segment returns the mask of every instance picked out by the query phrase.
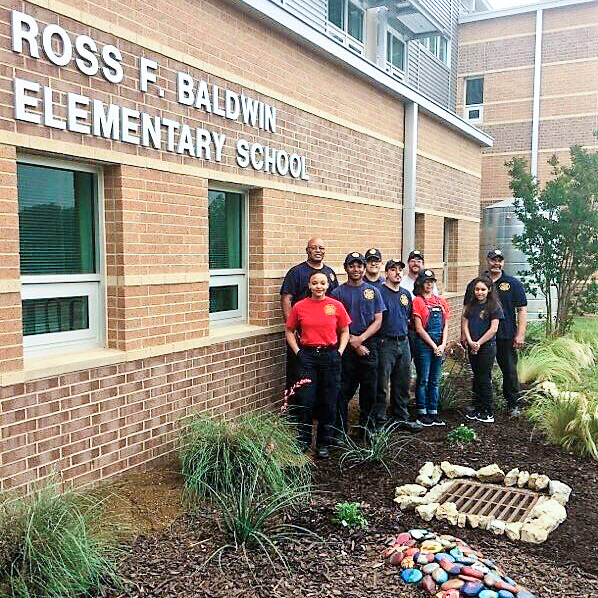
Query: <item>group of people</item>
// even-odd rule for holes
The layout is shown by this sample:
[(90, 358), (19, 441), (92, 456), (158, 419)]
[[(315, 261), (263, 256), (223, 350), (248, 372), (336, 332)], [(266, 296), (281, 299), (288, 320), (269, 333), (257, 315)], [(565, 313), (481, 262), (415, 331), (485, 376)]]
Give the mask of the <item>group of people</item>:
[[(406, 265), (399, 257), (387, 260), (382, 274), (382, 255), (378, 248), (349, 253), (343, 262), (348, 281), (339, 285), (336, 273), (324, 263), (325, 247), (321, 238), (312, 238), (306, 243), (307, 260), (287, 271), (280, 290), (287, 343), (287, 387), (299, 379), (312, 381), (298, 389), (290, 411), (298, 428), (298, 441), (305, 450), (312, 445), (312, 420), (317, 420), (316, 450), (319, 457), (327, 458), (335, 432), (348, 430), (348, 404), (359, 388), (359, 431), (364, 434), (381, 427), (390, 419), (403, 429), (416, 432), (427, 426), (445, 425), (438, 412), (439, 386), (447, 344), (451, 309), (438, 290), (434, 271), (425, 268), (424, 254), (416, 249), (409, 254)], [(461, 326), (461, 342), (468, 352), (473, 374), (471, 407), (466, 414), (468, 418), (487, 423), (494, 422), (491, 372), (495, 357), (503, 373), (503, 392), (511, 415), (516, 415), (519, 391), (516, 372), (517, 350), (523, 346), (526, 323), (526, 297), (521, 281), (504, 273), (504, 257), (499, 249), (488, 252), (488, 271), (471, 281), (466, 289)], [(416, 369), (416, 418), (410, 418), (409, 403), (412, 358)]]

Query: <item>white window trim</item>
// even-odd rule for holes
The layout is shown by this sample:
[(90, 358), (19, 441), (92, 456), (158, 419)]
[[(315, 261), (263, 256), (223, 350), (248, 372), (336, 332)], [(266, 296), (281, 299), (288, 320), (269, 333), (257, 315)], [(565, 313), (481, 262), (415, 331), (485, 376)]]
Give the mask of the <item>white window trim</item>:
[(242, 262), (242, 268), (232, 269), (209, 269), (209, 288), (233, 285), (238, 285), (238, 309), (209, 314), (209, 321), (216, 326), (222, 326), (232, 323), (239, 323), (246, 322), (248, 317), (248, 290), (249, 278), (247, 273), (249, 246), (249, 195), (246, 188), (241, 188), (235, 185), (209, 184), (209, 191), (217, 191), (242, 194), (244, 203)]
[(56, 297), (88, 296), (89, 328), (82, 330), (23, 336), (23, 347), (25, 359), (53, 354), (58, 354), (93, 348), (104, 347), (107, 327), (105, 271), (105, 229), (103, 172), (102, 167), (42, 156), (17, 154), (17, 163), (91, 173), (95, 175), (96, 207), (94, 218), (94, 226), (96, 233), (95, 245), (97, 272), (87, 274), (65, 275), (29, 275), (21, 276), (21, 299), (28, 299)]
[(451, 66), (452, 55), (451, 50), (451, 40), (447, 38), (440, 34), (426, 35), (425, 39), (432, 37), (437, 37), (445, 39), (447, 43), (447, 59), (446, 63), (441, 60), (438, 54), (434, 53), (427, 47), (422, 39), (419, 40), (420, 46), (425, 52), (437, 62), (445, 68), (450, 70)]
[[(407, 73), (408, 51), (407, 43), (403, 36), (397, 32), (394, 28), (387, 24), (385, 34), (385, 46), (384, 63), (386, 72), (393, 76), (401, 81), (405, 79)], [(404, 67), (402, 70), (387, 60), (388, 52), (388, 34), (389, 34), (398, 39), (403, 45), (403, 59)]]
[[(343, 13), (344, 17), (343, 28), (340, 28), (332, 22), (328, 20), (328, 0), (327, 1), (327, 10), (326, 21), (327, 25), (326, 32), (328, 36), (356, 53), (360, 55), (364, 55), (365, 48), (366, 26), (365, 18), (366, 8), (363, 0), (344, 0), (344, 9)], [(349, 1), (363, 11), (362, 23), (363, 41), (359, 41), (348, 33), (348, 7)]]
[[(466, 104), (467, 90), (467, 83), (471, 80), (484, 79), (484, 77), (477, 76), (473, 77), (468, 77), (464, 79), (463, 90), (464, 116), (465, 120), (471, 123), (483, 123), (483, 104)], [(469, 114), (471, 110), (479, 110), (479, 117), (470, 118)]]

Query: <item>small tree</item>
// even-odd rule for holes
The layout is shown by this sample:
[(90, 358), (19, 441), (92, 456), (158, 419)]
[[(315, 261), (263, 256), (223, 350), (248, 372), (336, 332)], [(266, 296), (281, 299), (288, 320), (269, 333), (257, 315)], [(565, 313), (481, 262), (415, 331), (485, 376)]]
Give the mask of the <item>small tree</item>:
[[(515, 198), (514, 211), (524, 227), (522, 233), (513, 237), (513, 244), (527, 255), (529, 270), (522, 274), (527, 290), (536, 296), (539, 290), (544, 294), (546, 305), (546, 332), (550, 335), (562, 335), (568, 330), (579, 301), (588, 285), (592, 275), (598, 268), (598, 153), (588, 151), (579, 146), (572, 146), (570, 150), (571, 166), (561, 165), (557, 157), (553, 155), (548, 162), (552, 167), (553, 179), (540, 188), (535, 178), (528, 172), (525, 160), (517, 157), (506, 163), (511, 178), (510, 187)], [(557, 306), (552, 306), (551, 287), (556, 287)]]

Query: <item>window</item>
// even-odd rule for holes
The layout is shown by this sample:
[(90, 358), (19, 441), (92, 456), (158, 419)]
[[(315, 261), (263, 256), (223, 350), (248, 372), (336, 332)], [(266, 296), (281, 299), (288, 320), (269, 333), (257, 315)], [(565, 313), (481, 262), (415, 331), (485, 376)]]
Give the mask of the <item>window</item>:
[(246, 236), (246, 196), (242, 193), (217, 190), (209, 190), (209, 261), (210, 277), (209, 304), (210, 320), (216, 321), (246, 318), (246, 265), (247, 261)]
[(387, 31), (386, 48), (386, 68), (387, 72), (397, 75), (401, 78), (403, 78), (399, 75), (405, 71), (405, 44), (403, 40), (390, 31)]
[(103, 342), (104, 320), (103, 299), (101, 291), (100, 228), (100, 195), (101, 172), (91, 167), (76, 166), (51, 160), (20, 158), (17, 167), (17, 178), (19, 203), (20, 263), (22, 290), (22, 312), (25, 356), (34, 356), (100, 346)]
[(365, 13), (360, 1), (358, 2), (353, 2), (349, 0), (328, 0), (328, 34), (336, 40), (347, 46), (354, 51), (360, 54), (363, 52), (364, 30), (364, 17)]
[(450, 48), (448, 40), (444, 37), (439, 35), (435, 35), (429, 36), (420, 39), (420, 43), (431, 53), (443, 63), (448, 66), (450, 65)]
[(448, 292), (453, 292), (457, 290), (457, 240), (458, 222), (456, 219), (444, 218), (443, 237), (443, 276), (444, 290)]
[(483, 118), (483, 103), (484, 81), (483, 77), (465, 79), (465, 111), (464, 115), (465, 119), (474, 122), (481, 122)]

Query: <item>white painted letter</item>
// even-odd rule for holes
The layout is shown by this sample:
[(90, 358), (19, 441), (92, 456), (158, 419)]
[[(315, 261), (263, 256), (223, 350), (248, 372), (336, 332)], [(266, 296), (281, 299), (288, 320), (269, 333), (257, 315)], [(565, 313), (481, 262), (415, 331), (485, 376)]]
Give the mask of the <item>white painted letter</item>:
[(177, 101), (184, 105), (190, 106), (194, 103), (193, 82), (193, 78), (185, 72), (177, 72)]
[(40, 58), (39, 49), (36, 37), (38, 33), (38, 26), (36, 21), (30, 16), (21, 12), (13, 10), (11, 14), (12, 40), (12, 50), (17, 53), (22, 53), (23, 49), (23, 40), (28, 42), (30, 55), (35, 58)]
[(122, 60), (122, 55), (118, 48), (112, 45), (107, 45), (102, 48), (101, 56), (106, 66), (102, 68), (102, 74), (108, 81), (116, 84), (121, 82), (124, 76), (123, 68), (120, 63)]
[(236, 159), (238, 166), (242, 168), (246, 168), (249, 164), (249, 154), (248, 149), (249, 143), (244, 139), (239, 139), (236, 144), (236, 150), (237, 154)]
[(163, 118), (162, 121), (162, 125), (167, 127), (167, 150), (174, 153), (174, 142), (175, 132), (179, 127), (179, 123), (171, 119)]
[(142, 92), (147, 92), (148, 88), (148, 82), (156, 83), (156, 79), (157, 81), (155, 72), (158, 68), (158, 63), (150, 59), (143, 57), (139, 57), (139, 72), (140, 70), (139, 78), (140, 88)]
[(191, 130), (188, 124), (183, 123), (180, 133), (179, 138), (179, 142), (176, 151), (178, 154), (182, 154), (186, 151), (190, 156), (195, 157), (195, 149), (193, 143), (192, 137)]
[(138, 145), (140, 141), (138, 135), (138, 122), (132, 122), (131, 119), (139, 119), (140, 115), (139, 111), (123, 107), (121, 109), (121, 141)]
[(90, 127), (85, 123), (79, 121), (81, 120), (85, 121), (88, 116), (88, 110), (80, 108), (79, 106), (89, 106), (89, 98), (82, 95), (71, 93), (67, 93), (67, 115), (68, 129), (71, 131), (86, 134), (90, 134)]
[(99, 65), (98, 60), (95, 54), (97, 50), (97, 45), (93, 39), (85, 35), (79, 35), (75, 41), (75, 47), (76, 51), (79, 56), (75, 62), (80, 71), (86, 75), (91, 76), (96, 75), (99, 69)]
[(215, 162), (221, 162), (222, 158), (222, 153), (224, 145), (226, 138), (226, 134), (220, 134), (216, 132), (212, 132), (212, 137), (215, 148)]
[(120, 139), (120, 118), (119, 106), (113, 104), (109, 105), (107, 115), (104, 110), (104, 104), (99, 100), (94, 99), (92, 104), (93, 114), (93, 135), (98, 137), (109, 138), (116, 140)]
[(43, 87), (43, 103), (44, 125), (54, 128), (63, 130), (67, 127), (65, 121), (55, 118), (53, 111), (53, 90), (49, 87)]
[(206, 111), (210, 113), (212, 112), (212, 109), (209, 97), (209, 92), (207, 84), (204, 80), (201, 80), (198, 86), (196, 100), (195, 104), (195, 108), (202, 108)]
[[(54, 24), (46, 26), (42, 34), (42, 43), (45, 54), (51, 62), (58, 66), (64, 66), (68, 64), (72, 57), (72, 43), (66, 31), (58, 25)], [(57, 54), (52, 46), (52, 38), (55, 34), (61, 39), (62, 45), (62, 55)]]
[(39, 99), (27, 96), (25, 92), (30, 91), (38, 93), (40, 89), (40, 85), (37, 83), (16, 78), (14, 80), (15, 108), (15, 119), (33, 123), (40, 124), (42, 115), (30, 113), (26, 111), (26, 107), (37, 108)]
[(240, 114), (239, 97), (237, 93), (227, 90), (226, 89), (225, 95), (225, 99), (226, 117), (231, 120), (237, 120)]
[(243, 95), (241, 97), (241, 104), (242, 108), (243, 120), (245, 124), (250, 124), (255, 127), (258, 113), (258, 102), (247, 97)]
[(141, 113), (141, 124), (142, 128), (141, 137), (141, 144), (144, 146), (149, 147), (150, 142), (155, 149), (161, 149), (161, 133), (160, 118), (159, 116), (151, 117), (145, 113)]

